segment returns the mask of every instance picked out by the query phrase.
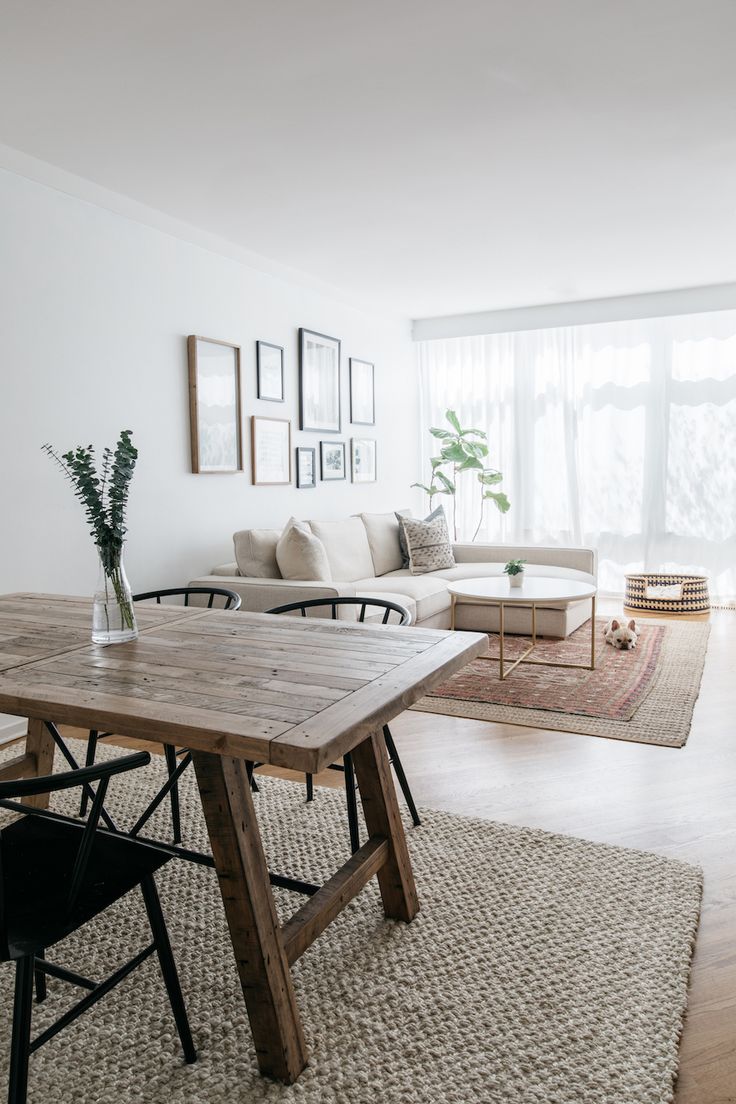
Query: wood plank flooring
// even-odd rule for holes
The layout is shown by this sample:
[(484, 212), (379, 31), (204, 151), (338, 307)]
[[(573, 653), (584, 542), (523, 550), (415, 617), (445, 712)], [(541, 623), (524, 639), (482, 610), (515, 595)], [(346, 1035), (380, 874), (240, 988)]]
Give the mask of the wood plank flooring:
[[(406, 711), (391, 726), (418, 805), (520, 825), (526, 825), (619, 845), (649, 850), (702, 865), (705, 872), (705, 895), (691, 984), (689, 1009), (681, 1049), (681, 1065), (676, 1104), (736, 1104), (736, 712), (736, 612), (713, 611), (709, 651), (689, 742), (680, 750)], [(317, 783), (342, 786), (342, 775), (329, 771), (317, 777)], [(290, 772), (269, 768), (269, 773), (290, 777)]]

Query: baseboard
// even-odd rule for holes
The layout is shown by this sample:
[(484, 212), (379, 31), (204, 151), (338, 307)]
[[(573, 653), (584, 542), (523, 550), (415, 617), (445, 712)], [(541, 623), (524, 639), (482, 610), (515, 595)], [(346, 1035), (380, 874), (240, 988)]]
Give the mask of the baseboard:
[(0, 714), (0, 746), (8, 743), (26, 734), (28, 723), (26, 719)]

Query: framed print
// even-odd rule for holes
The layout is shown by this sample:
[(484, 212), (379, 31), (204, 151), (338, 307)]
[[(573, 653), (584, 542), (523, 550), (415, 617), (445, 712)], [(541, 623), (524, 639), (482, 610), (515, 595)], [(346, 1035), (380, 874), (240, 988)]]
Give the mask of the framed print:
[(376, 440), (367, 438), (352, 438), (351, 443), (351, 462), (352, 482), (357, 483), (375, 482), (377, 478), (376, 471)]
[(341, 429), (340, 398), (340, 340), (301, 328), (299, 332), (299, 382), (300, 430), (340, 433)]
[(350, 422), (355, 424), (375, 425), (374, 364), (354, 358), (350, 358), (349, 363), (350, 391)]
[(303, 489), (316, 487), (316, 449), (307, 447), (296, 447), (296, 486)]
[(345, 442), (320, 441), (321, 477), (323, 481), (340, 480), (346, 479), (346, 463)]
[(267, 342), (257, 341), (257, 398), (266, 401), (284, 402), (284, 367), (283, 363), (284, 351), (282, 347)]
[(272, 485), (289, 484), (291, 480), (291, 425), (289, 420), (256, 416), (252, 416), (252, 484), (263, 485)]
[(219, 473), (243, 471), (243, 457), (241, 424), (240, 347), (222, 341), (190, 335), (187, 340), (189, 377), (191, 450), (192, 472), (197, 473)]

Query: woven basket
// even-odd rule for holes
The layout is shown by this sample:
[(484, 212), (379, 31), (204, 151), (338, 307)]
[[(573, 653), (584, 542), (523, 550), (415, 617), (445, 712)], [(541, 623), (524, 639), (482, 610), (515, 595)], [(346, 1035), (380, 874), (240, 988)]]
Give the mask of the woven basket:
[[(659, 612), (677, 614), (698, 614), (707, 613), (710, 609), (710, 603), (707, 577), (688, 575), (654, 573), (650, 574), (627, 575), (624, 605), (628, 609), (649, 612)], [(681, 587), (680, 596), (655, 597), (650, 594), (650, 587)]]

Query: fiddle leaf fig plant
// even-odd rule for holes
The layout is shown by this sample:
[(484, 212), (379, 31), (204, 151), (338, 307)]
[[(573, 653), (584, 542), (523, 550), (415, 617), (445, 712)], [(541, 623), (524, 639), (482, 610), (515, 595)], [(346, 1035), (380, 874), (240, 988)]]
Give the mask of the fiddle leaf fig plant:
[(453, 537), (457, 541), (457, 522), (456, 499), (458, 476), (465, 472), (474, 472), (479, 486), (480, 507), (478, 524), (472, 538), (476, 539), (482, 525), (486, 501), (492, 500), (499, 512), (506, 513), (511, 506), (505, 493), (494, 489), (503, 479), (502, 472), (485, 466), (489, 451), (486, 432), (476, 428), (463, 428), (455, 411), (448, 408), (445, 417), (450, 428), (430, 427), (430, 434), (440, 443), (440, 454), (431, 458), (431, 476), (429, 484), (415, 483), (411, 485), (421, 489), (429, 496), (431, 508), (436, 495), (447, 495), (453, 498)]

